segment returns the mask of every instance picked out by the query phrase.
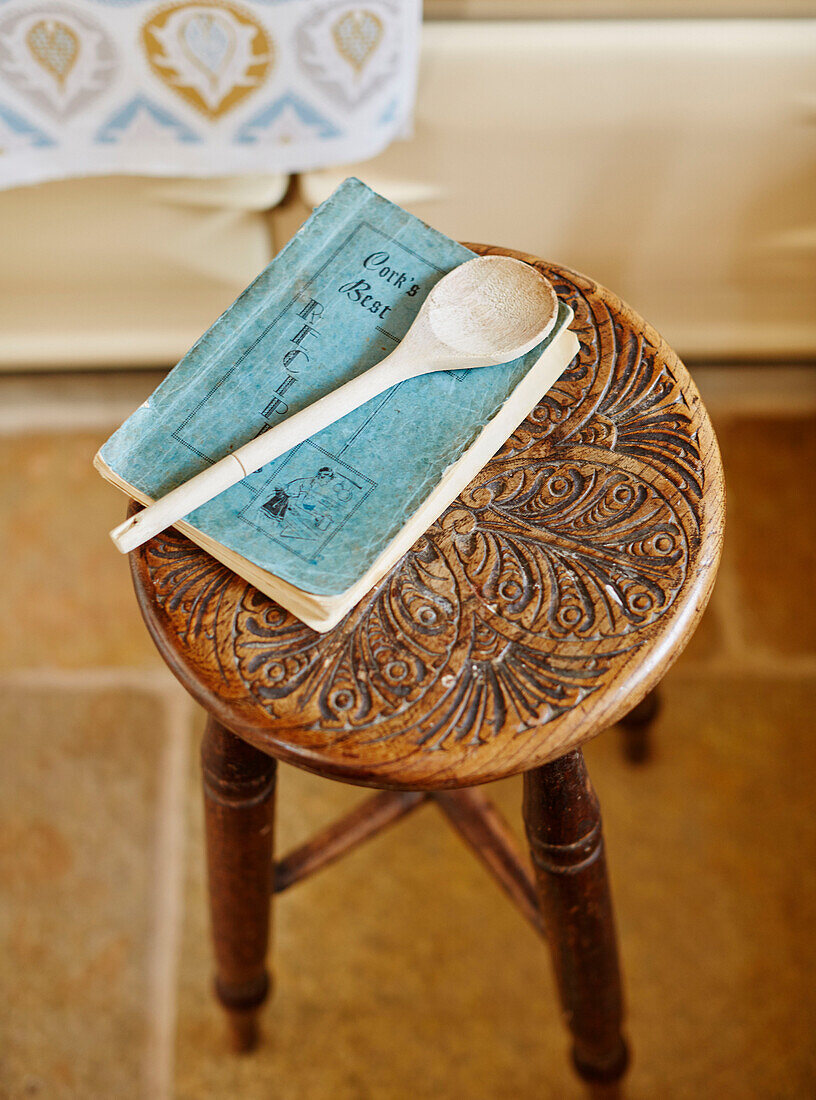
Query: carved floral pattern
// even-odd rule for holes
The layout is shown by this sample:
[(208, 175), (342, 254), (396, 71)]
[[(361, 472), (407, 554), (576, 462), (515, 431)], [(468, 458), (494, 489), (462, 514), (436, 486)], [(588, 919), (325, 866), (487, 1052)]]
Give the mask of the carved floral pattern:
[(216, 667), (226, 696), (248, 698), (289, 741), (317, 744), (323, 749), (400, 742), (408, 753), (474, 745), (541, 727), (595, 692), (675, 603), (699, 550), (704, 469), (698, 438), (700, 417), (674, 373), (676, 360), (664, 345), (650, 343), (611, 297), (583, 277), (539, 263), (574, 310), (581, 351), (559, 381), (477, 477), (381, 583), (331, 633), (320, 636), (173, 531), (151, 541), (142, 552), (155, 599), (181, 639), (185, 663), (210, 674)]

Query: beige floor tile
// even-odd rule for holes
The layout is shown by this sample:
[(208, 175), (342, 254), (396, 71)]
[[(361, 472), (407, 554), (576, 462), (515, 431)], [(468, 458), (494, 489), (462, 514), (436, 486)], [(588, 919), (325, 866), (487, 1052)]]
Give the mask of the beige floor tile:
[(125, 496), (102, 480), (91, 465), (93, 455), (110, 431), (7, 436), (0, 439), (0, 554), (4, 576), (4, 614), (7, 627), (0, 634), (0, 668), (147, 665), (157, 667), (160, 663), (136, 607), (127, 562), (110, 543), (107, 532), (124, 517)]
[[(589, 745), (587, 759), (602, 800), (624, 959), (635, 1057), (628, 1098), (798, 1098), (816, 1093), (816, 1055), (812, 1042), (816, 1013), (816, 950), (811, 932), (816, 916), (816, 890), (807, 871), (816, 858), (816, 825), (811, 811), (816, 762), (801, 722), (816, 706), (816, 683), (695, 680), (678, 672), (666, 684), (666, 705), (655, 729), (655, 761), (637, 769), (623, 763), (614, 730)], [(255, 1055), (236, 1059), (224, 1049), (219, 1014), (208, 993), (211, 968), (204, 898), (198, 790), (194, 781), (177, 1052), (177, 1096), (185, 1100), (221, 1097), (330, 1098), (559, 1098), (582, 1095), (569, 1072), (547, 959), (537, 939), (430, 807), (278, 900), (275, 956), (279, 989), (265, 1012), (265, 1042)], [(282, 769), (280, 827), (282, 849), (352, 803), (362, 793), (288, 769)], [(519, 826), (520, 783), (517, 778), (495, 785), (492, 792), (509, 817)]]
[(151, 1041), (149, 981), (156, 865), (156, 799), (164, 735), (162, 710), (149, 698), (135, 691), (32, 690), (4, 685), (0, 693), (0, 882), (0, 996), (3, 1038), (0, 1048), (0, 1096), (13, 1098), (126, 1100), (147, 1095)]
[(724, 565), (737, 576), (738, 613), (746, 645), (777, 654), (816, 653), (816, 611), (814, 597), (814, 565), (816, 557), (816, 417), (790, 417), (725, 419), (718, 427), (725, 469), (728, 495)]
[(636, 1048), (631, 1097), (794, 1098), (816, 1095), (816, 1050), (812, 1042), (816, 1021), (816, 944), (811, 933), (816, 919), (816, 888), (809, 870), (816, 858), (816, 821), (812, 812), (816, 762), (807, 728), (816, 707), (816, 682), (731, 677), (697, 679), (677, 674), (666, 683), (666, 704), (654, 732), (654, 762), (632, 771), (621, 761), (614, 739), (601, 737), (588, 748), (587, 757), (603, 806), (628, 985), (632, 1034)]

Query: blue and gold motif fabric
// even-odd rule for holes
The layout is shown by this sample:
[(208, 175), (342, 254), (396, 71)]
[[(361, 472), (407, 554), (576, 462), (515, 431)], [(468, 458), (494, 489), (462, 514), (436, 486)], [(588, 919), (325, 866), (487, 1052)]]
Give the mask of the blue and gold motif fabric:
[(174, 0), (13, 0), (0, 3), (0, 187), (77, 175), (119, 173), (202, 176), (301, 171), (371, 157), (409, 128), (415, 89), (420, 0)]

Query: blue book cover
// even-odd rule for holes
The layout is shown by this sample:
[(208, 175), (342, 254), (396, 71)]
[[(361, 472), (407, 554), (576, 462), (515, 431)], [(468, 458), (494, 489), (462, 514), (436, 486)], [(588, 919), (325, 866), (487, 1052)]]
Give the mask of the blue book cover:
[[(282, 251), (191, 349), (144, 404), (103, 445), (96, 465), (141, 499), (156, 499), (233, 450), (386, 357), (405, 334), (430, 290), (439, 278), (475, 254), (375, 193), (358, 180), (349, 178), (323, 203)], [(363, 579), (446, 473), (465, 453), (547, 349), (566, 330), (572, 313), (561, 303), (558, 321), (547, 341), (513, 363), (470, 371), (439, 372), (401, 383), (268, 464), (186, 517), (186, 524), (219, 545), (300, 590), (321, 597), (337, 597)]]

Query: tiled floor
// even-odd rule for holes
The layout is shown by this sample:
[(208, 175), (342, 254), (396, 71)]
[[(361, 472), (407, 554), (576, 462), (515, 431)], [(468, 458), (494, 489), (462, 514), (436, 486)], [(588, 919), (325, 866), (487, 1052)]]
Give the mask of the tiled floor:
[[(135, 609), (124, 560), (112, 550), (105, 532), (121, 518), (123, 502), (89, 467), (94, 448), (155, 383), (141, 375), (0, 381), (0, 558), (3, 564), (5, 628), (0, 637), (0, 1005), (0, 1096), (161, 1100), (483, 1098), (564, 1098), (582, 1095), (568, 1069), (547, 959), (540, 943), (429, 807), (278, 901), (276, 917), (276, 993), (264, 1013), (265, 1043), (250, 1058), (228, 1055), (212, 998), (196, 761), (200, 718), (158, 659)], [(720, 581), (699, 631), (667, 679), (653, 762), (638, 769), (623, 763), (614, 730), (587, 747), (587, 760), (602, 801), (627, 984), (634, 1062), (626, 1095), (638, 1098), (798, 1098), (816, 1095), (816, 878), (814, 713), (816, 709), (816, 618), (811, 577), (816, 535), (816, 370), (701, 367), (696, 373), (720, 434), (729, 486), (727, 541)], [(279, 837), (284, 848), (355, 802), (360, 792), (285, 767), (281, 781)], [(519, 783), (507, 780), (492, 791), (506, 813), (518, 824)]]

